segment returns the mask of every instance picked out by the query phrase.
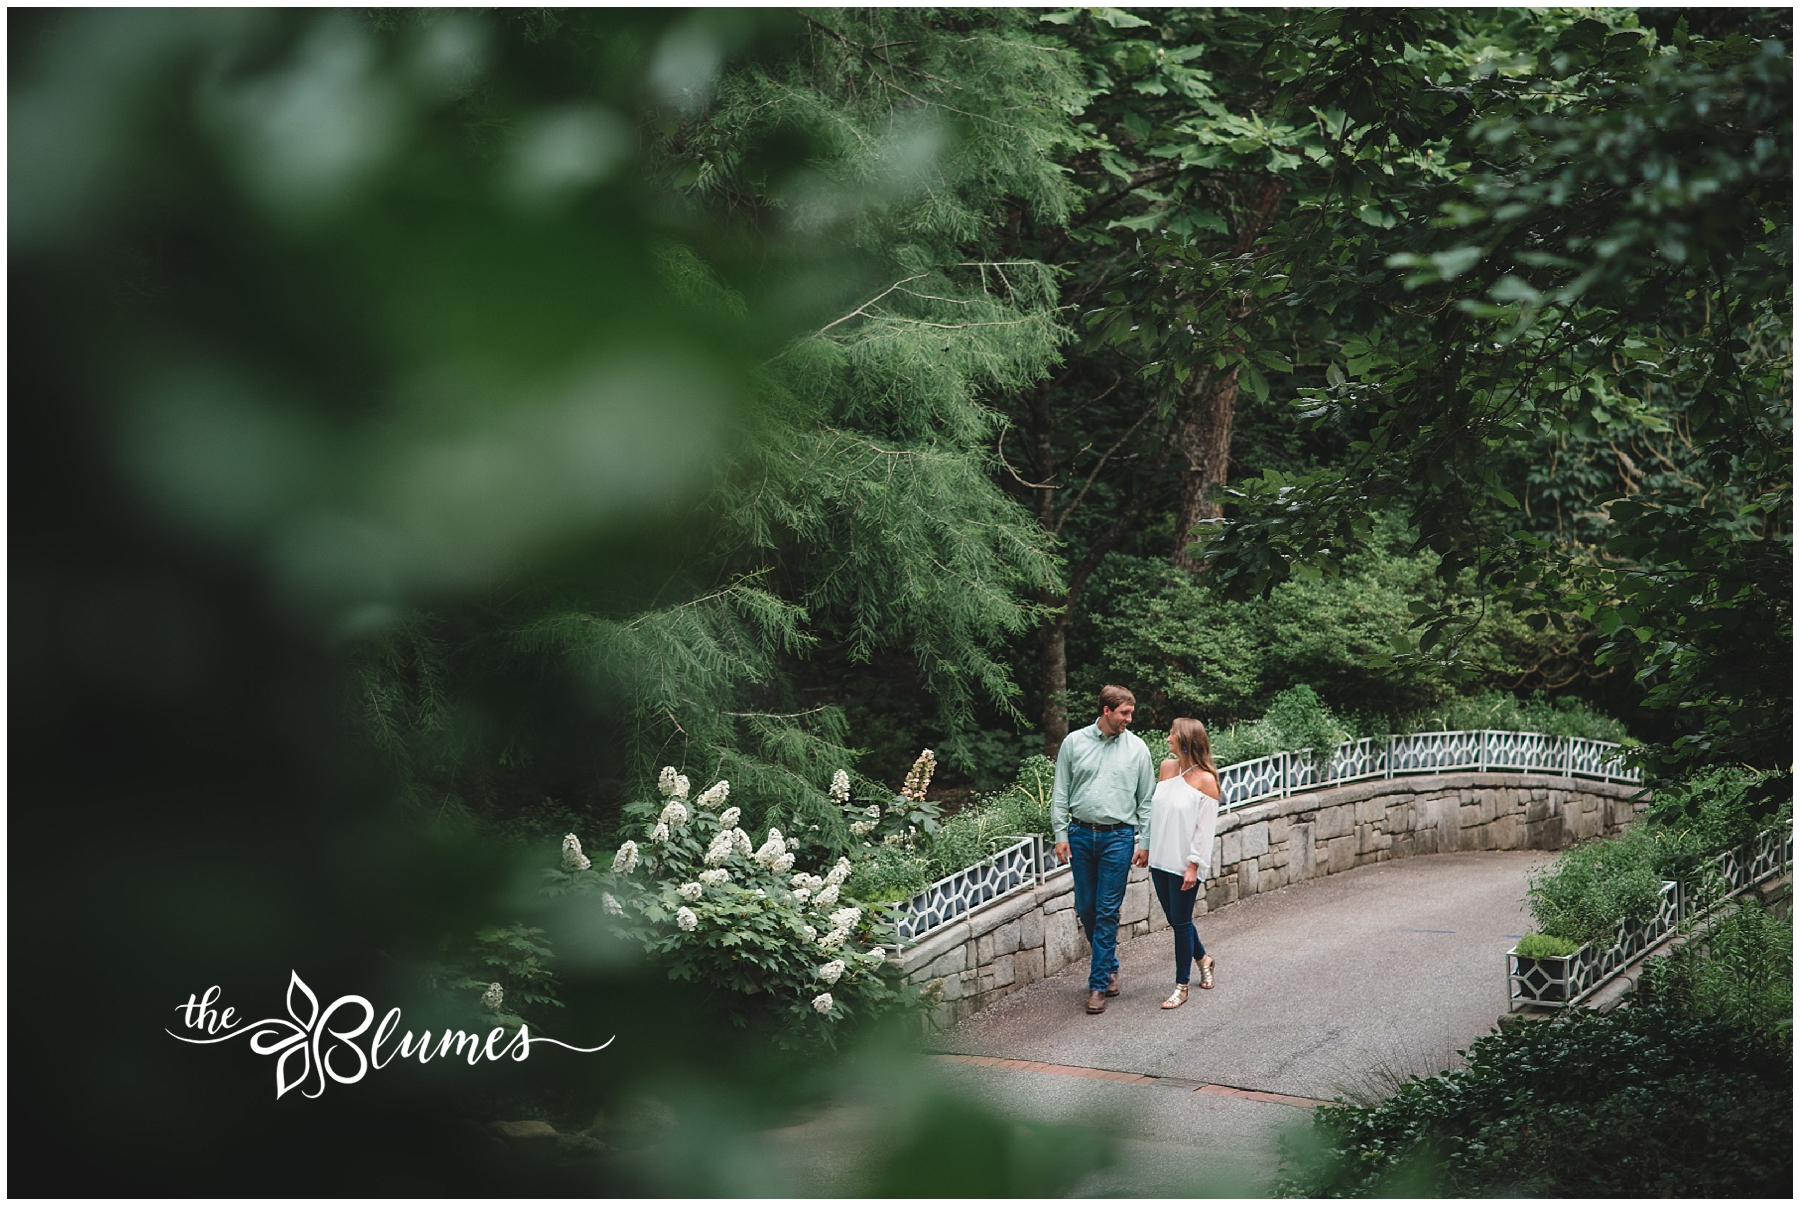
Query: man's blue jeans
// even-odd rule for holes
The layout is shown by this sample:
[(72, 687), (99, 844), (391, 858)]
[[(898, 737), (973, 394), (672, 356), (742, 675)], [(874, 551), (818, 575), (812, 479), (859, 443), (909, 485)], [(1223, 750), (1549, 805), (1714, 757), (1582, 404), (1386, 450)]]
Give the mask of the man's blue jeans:
[(1105, 991), (1112, 976), (1118, 971), (1117, 934), (1119, 919), (1135, 847), (1135, 829), (1129, 825), (1103, 832), (1072, 825), (1068, 829), (1075, 910), (1091, 945), (1089, 991)]

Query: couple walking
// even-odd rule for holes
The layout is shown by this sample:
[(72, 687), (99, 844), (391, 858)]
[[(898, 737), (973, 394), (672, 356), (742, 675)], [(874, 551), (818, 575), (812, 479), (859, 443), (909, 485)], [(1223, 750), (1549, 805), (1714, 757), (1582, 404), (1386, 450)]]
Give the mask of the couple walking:
[(1213, 987), (1213, 959), (1203, 948), (1192, 920), (1197, 894), (1207, 877), (1215, 831), (1220, 791), (1207, 733), (1199, 720), (1175, 719), (1168, 740), (1171, 755), (1155, 770), (1146, 744), (1128, 730), (1136, 703), (1130, 690), (1109, 684), (1099, 692), (1100, 714), (1095, 724), (1070, 734), (1058, 750), (1050, 812), (1058, 861), (1071, 864), (1075, 910), (1092, 947), (1086, 1012), (1097, 1015), (1120, 990), (1117, 937), (1120, 912), (1131, 866), (1147, 866), (1163, 912), (1175, 934), (1175, 989), (1161, 1008), (1177, 1008), (1187, 1000), (1192, 961), (1199, 957), (1202, 989)]

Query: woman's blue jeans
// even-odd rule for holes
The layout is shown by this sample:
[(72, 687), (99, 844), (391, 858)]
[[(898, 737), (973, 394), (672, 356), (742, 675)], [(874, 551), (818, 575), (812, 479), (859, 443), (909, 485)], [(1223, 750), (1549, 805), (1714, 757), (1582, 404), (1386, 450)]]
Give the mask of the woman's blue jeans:
[(1117, 956), (1117, 929), (1135, 846), (1135, 829), (1129, 825), (1102, 832), (1073, 825), (1068, 829), (1075, 910), (1091, 945), (1089, 991), (1104, 991), (1119, 967)]
[(1207, 954), (1192, 919), (1200, 882), (1184, 891), (1181, 886), (1184, 876), (1151, 867), (1150, 875), (1163, 911), (1173, 931), (1175, 948), (1176, 984), (1188, 984), (1192, 961)]

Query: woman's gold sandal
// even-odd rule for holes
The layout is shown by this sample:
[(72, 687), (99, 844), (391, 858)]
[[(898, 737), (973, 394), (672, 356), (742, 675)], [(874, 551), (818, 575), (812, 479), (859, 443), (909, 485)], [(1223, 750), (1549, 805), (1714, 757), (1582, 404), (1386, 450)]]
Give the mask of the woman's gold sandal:
[(1185, 984), (1178, 984), (1168, 999), (1161, 1004), (1162, 1009), (1174, 1009), (1184, 1004), (1188, 997), (1189, 986)]
[(1209, 990), (1214, 987), (1214, 965), (1211, 961), (1200, 965), (1200, 988)]

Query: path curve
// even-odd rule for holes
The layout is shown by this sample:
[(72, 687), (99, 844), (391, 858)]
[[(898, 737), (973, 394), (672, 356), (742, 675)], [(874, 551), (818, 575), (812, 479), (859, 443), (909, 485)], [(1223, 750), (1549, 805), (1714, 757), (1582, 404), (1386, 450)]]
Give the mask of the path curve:
[(1495, 851), (1418, 857), (1381, 863), (1260, 894), (1199, 919), (1201, 938), (1218, 962), (1218, 988), (1209, 992), (1193, 988), (1187, 1006), (1168, 1012), (1157, 1007), (1173, 986), (1172, 938), (1166, 929), (1128, 941), (1119, 948), (1124, 992), (1098, 1017), (1085, 1014), (1085, 959), (968, 1018), (929, 1044), (935, 1051), (1121, 1072), (1325, 1100), (1356, 1088), (1373, 1070), (1436, 1072), (1454, 1060), (1456, 1051), (1490, 1030), (1507, 1007), (1502, 955), (1531, 924), (1522, 902), (1527, 867), (1546, 856), (1535, 851)]
[[(1375, 864), (1261, 893), (1200, 918), (1201, 937), (1219, 961), (1219, 986), (1171, 1012), (1157, 1008), (1172, 984), (1172, 939), (1167, 928), (1120, 944), (1124, 992), (1098, 1017), (1084, 1014), (1086, 959), (1013, 993), (927, 1043), (937, 1053), (925, 1081), (1007, 1117), (1075, 1126), (1108, 1138), (1117, 1161), (1073, 1186), (1072, 1196), (1265, 1196), (1278, 1174), (1281, 1137), (1307, 1126), (1307, 1100), (1385, 1092), (1383, 1081), (1442, 1071), (1474, 1039), (1489, 1032), (1507, 1007), (1502, 955), (1530, 923), (1521, 903), (1527, 867), (1548, 855), (1538, 851), (1489, 851), (1420, 856)], [(895, 1087), (845, 1096), (806, 1123), (763, 1133), (764, 1149), (792, 1193), (838, 1195), (863, 1193), (858, 1170), (891, 1142)]]

